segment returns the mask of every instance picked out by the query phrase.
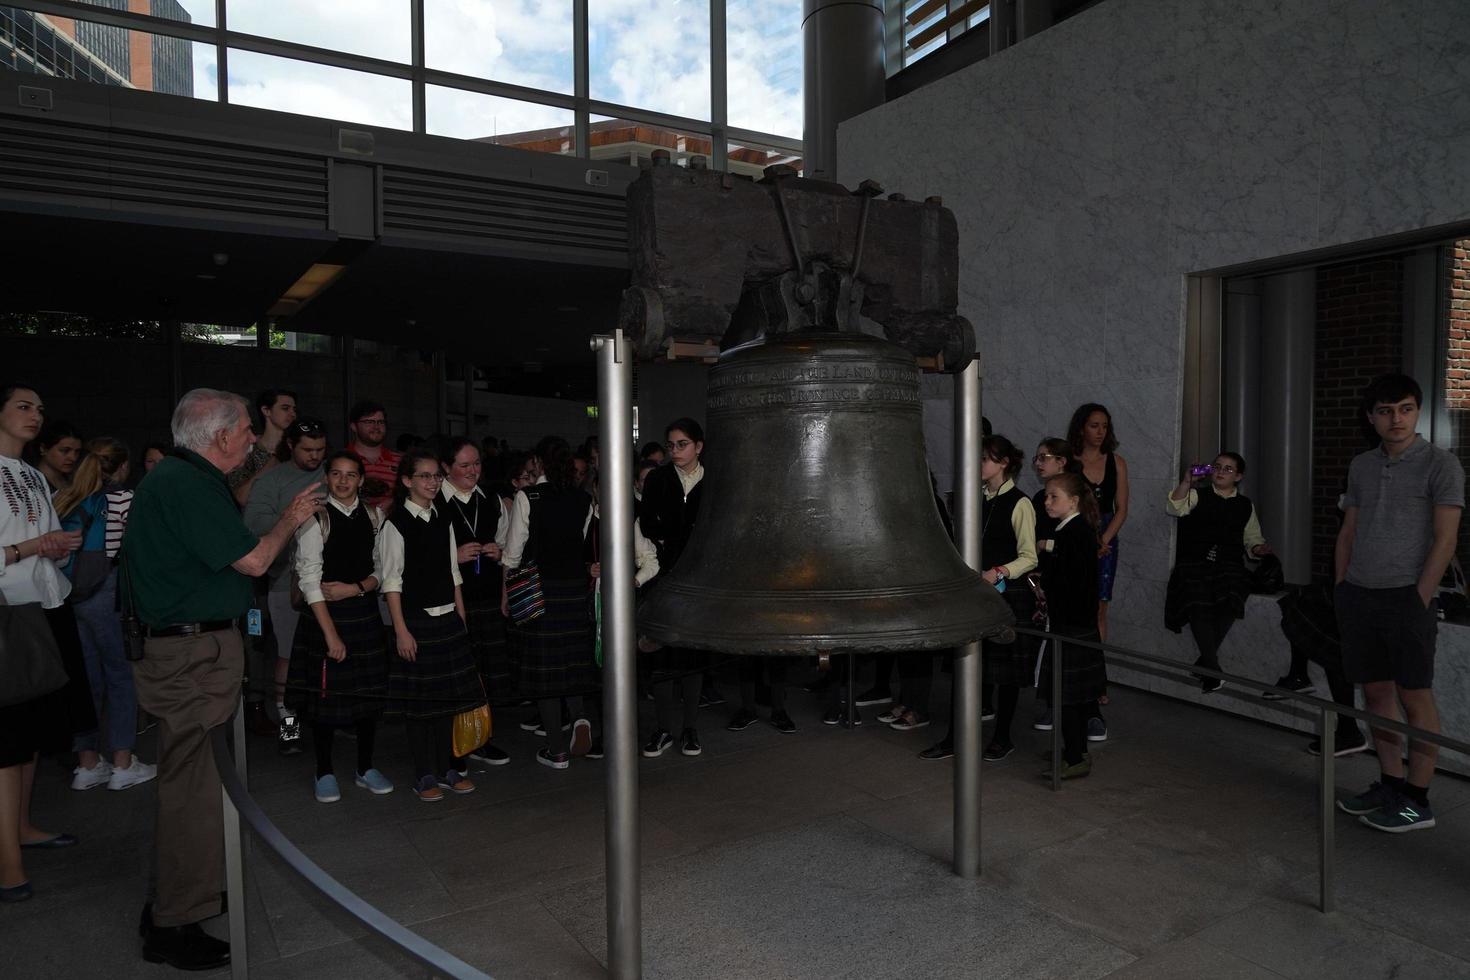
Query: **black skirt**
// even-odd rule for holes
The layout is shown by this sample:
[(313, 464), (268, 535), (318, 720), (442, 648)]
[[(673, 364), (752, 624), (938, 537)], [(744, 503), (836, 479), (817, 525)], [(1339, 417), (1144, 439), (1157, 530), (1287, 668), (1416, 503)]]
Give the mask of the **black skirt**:
[(1062, 644), (1062, 687), (1061, 704), (1066, 705), (1085, 704), (1095, 701), (1105, 693), (1107, 681), (1105, 660), (1102, 650), (1066, 643), (1066, 639), (1073, 638), (1095, 642), (1099, 641), (1099, 632), (1095, 629), (1056, 627), (1045, 641), (1046, 648), (1041, 658), (1038, 686), (1039, 691), (1049, 693), (1052, 689), (1052, 674), (1058, 642)]
[(45, 617), (57, 643), (69, 682), (58, 690), (29, 701), (0, 708), (0, 768), (29, 763), (37, 753), (68, 751), (74, 735), (95, 731), (98, 726), (74, 613), (68, 601), (56, 608), (45, 611)]
[[(1013, 642), (1004, 644), (988, 639), (982, 642), (982, 678), (984, 682), (1025, 688), (1033, 685), (1036, 667), (1036, 656), (1039, 644), (1035, 637), (1016, 634)], [(1017, 627), (1033, 627), (1032, 616), (1035, 611), (1035, 595), (1026, 582), (1009, 581), (1003, 596), (1015, 616)]]
[(486, 703), (464, 625), (455, 611), (439, 616), (429, 616), (421, 610), (404, 610), (405, 625), (417, 644), (416, 659), (412, 662), (403, 659), (394, 648), (390, 653), (387, 716), (394, 719), (423, 720), (458, 714)]
[(1241, 561), (1211, 561), (1180, 562), (1172, 569), (1166, 590), (1164, 615), (1166, 627), (1177, 634), (1189, 623), (1191, 615), (1226, 612), (1234, 618), (1244, 618), (1246, 600), (1251, 593), (1251, 581), (1249, 573)]
[(293, 645), (286, 704), (312, 724), (346, 726), (383, 713), (388, 690), (389, 658), (388, 634), (381, 623), (375, 595), (364, 595), (328, 603), (327, 608), (348, 655), (341, 663), (326, 658), (326, 640), (314, 614), (309, 609), (303, 612), (296, 631)]
[(594, 637), (588, 583), (584, 580), (550, 580), (542, 578), (542, 589), (545, 603), (543, 616), (511, 629), (515, 666), (515, 693), (520, 697), (533, 699), (589, 693), (597, 687), (599, 674), (593, 659)]
[(507, 638), (507, 623), (501, 612), (499, 596), (465, 594), (464, 598), (470, 643), (476, 666), (483, 680), (488, 695), (492, 698), (502, 698), (511, 688), (514, 681), (510, 649)]

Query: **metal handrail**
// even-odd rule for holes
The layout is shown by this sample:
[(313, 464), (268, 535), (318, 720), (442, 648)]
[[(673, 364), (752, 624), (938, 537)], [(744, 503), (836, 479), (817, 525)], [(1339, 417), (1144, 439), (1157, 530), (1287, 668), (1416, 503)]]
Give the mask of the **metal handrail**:
[(1470, 743), (1410, 725), (1400, 721), (1212, 668), (1208, 668), (1097, 641), (1073, 638), (1053, 632), (1017, 626), (1015, 633), (1052, 641), (1053, 702), (1052, 789), (1060, 790), (1061, 756), (1060, 710), (1061, 706), (1062, 645), (1079, 645), (1192, 676), (1207, 676), (1260, 692), (1277, 694), (1281, 700), (1299, 703), (1318, 710), (1320, 760), (1318, 796), (1319, 878), (1318, 908), (1324, 913), (1332, 911), (1335, 856), (1335, 752), (1336, 716), (1340, 714), (1368, 723), (1372, 727), (1386, 729), (1470, 755)]
[[(238, 763), (228, 746), (224, 725), (214, 728), (210, 734), (214, 756), (224, 792), (226, 807), (227, 868), (230, 890), (232, 966), (236, 976), (247, 976), (245, 945), (242, 864), (239, 857), (238, 825), (228, 808), (233, 807), (255, 834), (311, 886), (371, 931), (432, 971), (431, 975), (461, 980), (493, 980), (490, 976), (421, 937), (357, 895), (311, 860), (281, 832), (253, 799), (237, 773)], [(237, 745), (243, 741), (243, 724), (236, 724)], [(237, 720), (244, 721), (238, 711)]]

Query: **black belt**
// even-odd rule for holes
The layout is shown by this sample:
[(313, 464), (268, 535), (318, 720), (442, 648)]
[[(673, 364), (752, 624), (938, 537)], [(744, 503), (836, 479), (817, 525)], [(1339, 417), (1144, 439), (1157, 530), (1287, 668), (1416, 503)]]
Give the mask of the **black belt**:
[(144, 636), (150, 638), (160, 638), (190, 636), (234, 628), (236, 624), (236, 620), (223, 620), (218, 621), (178, 624), (173, 624), (159, 628), (143, 627)]

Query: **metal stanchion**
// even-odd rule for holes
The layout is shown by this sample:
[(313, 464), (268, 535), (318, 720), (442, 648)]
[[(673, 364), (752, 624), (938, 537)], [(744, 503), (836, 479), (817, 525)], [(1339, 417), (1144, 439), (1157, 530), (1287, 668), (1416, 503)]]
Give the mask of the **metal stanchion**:
[(1059, 791), (1061, 786), (1062, 754), (1062, 715), (1063, 711), (1062, 698), (1062, 673), (1063, 657), (1061, 644), (1054, 635), (1049, 641), (1049, 652), (1052, 658), (1052, 723), (1053, 727), (1051, 744), (1052, 752), (1052, 774), (1051, 787), (1053, 791)]
[(599, 485), (605, 743), (607, 775), (606, 831), (608, 970), (613, 980), (635, 980), (641, 976), (641, 921), (636, 680), (636, 635), (634, 615), (632, 388), (633, 349), (620, 331), (591, 339), (598, 363), (600, 464)]
[[(981, 663), (980, 642), (969, 643), (956, 651), (953, 676), (954, 694), (954, 874), (968, 878), (981, 874), (980, 756), (981, 734)], [(955, 527), (957, 548), (968, 565), (977, 570), (982, 568), (981, 543), (981, 463), (982, 438), (980, 365), (976, 359), (955, 377)]]
[(1321, 755), (1319, 814), (1319, 910), (1325, 913), (1333, 910), (1333, 873), (1335, 842), (1335, 737), (1337, 713), (1325, 708), (1320, 711), (1319, 732)]
[[(247, 933), (244, 867), (244, 843), (241, 831), (240, 816), (226, 790), (221, 787), (222, 796), (226, 875), (226, 891), (228, 908), (231, 973), (233, 980), (245, 980), (248, 976), (248, 937)], [(244, 690), (235, 714), (232, 727), (236, 771), (242, 785), (247, 785), (247, 770)]]

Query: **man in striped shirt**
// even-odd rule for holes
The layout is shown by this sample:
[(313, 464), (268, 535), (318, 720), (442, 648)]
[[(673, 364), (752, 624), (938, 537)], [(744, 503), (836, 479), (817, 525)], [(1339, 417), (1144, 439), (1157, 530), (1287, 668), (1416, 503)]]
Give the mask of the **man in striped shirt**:
[(347, 448), (357, 453), (364, 461), (363, 496), (371, 506), (380, 508), (386, 514), (392, 505), (393, 492), (400, 455), (386, 446), (387, 425), (386, 414), (383, 404), (370, 400), (362, 400), (353, 405), (349, 415), (350, 440)]

